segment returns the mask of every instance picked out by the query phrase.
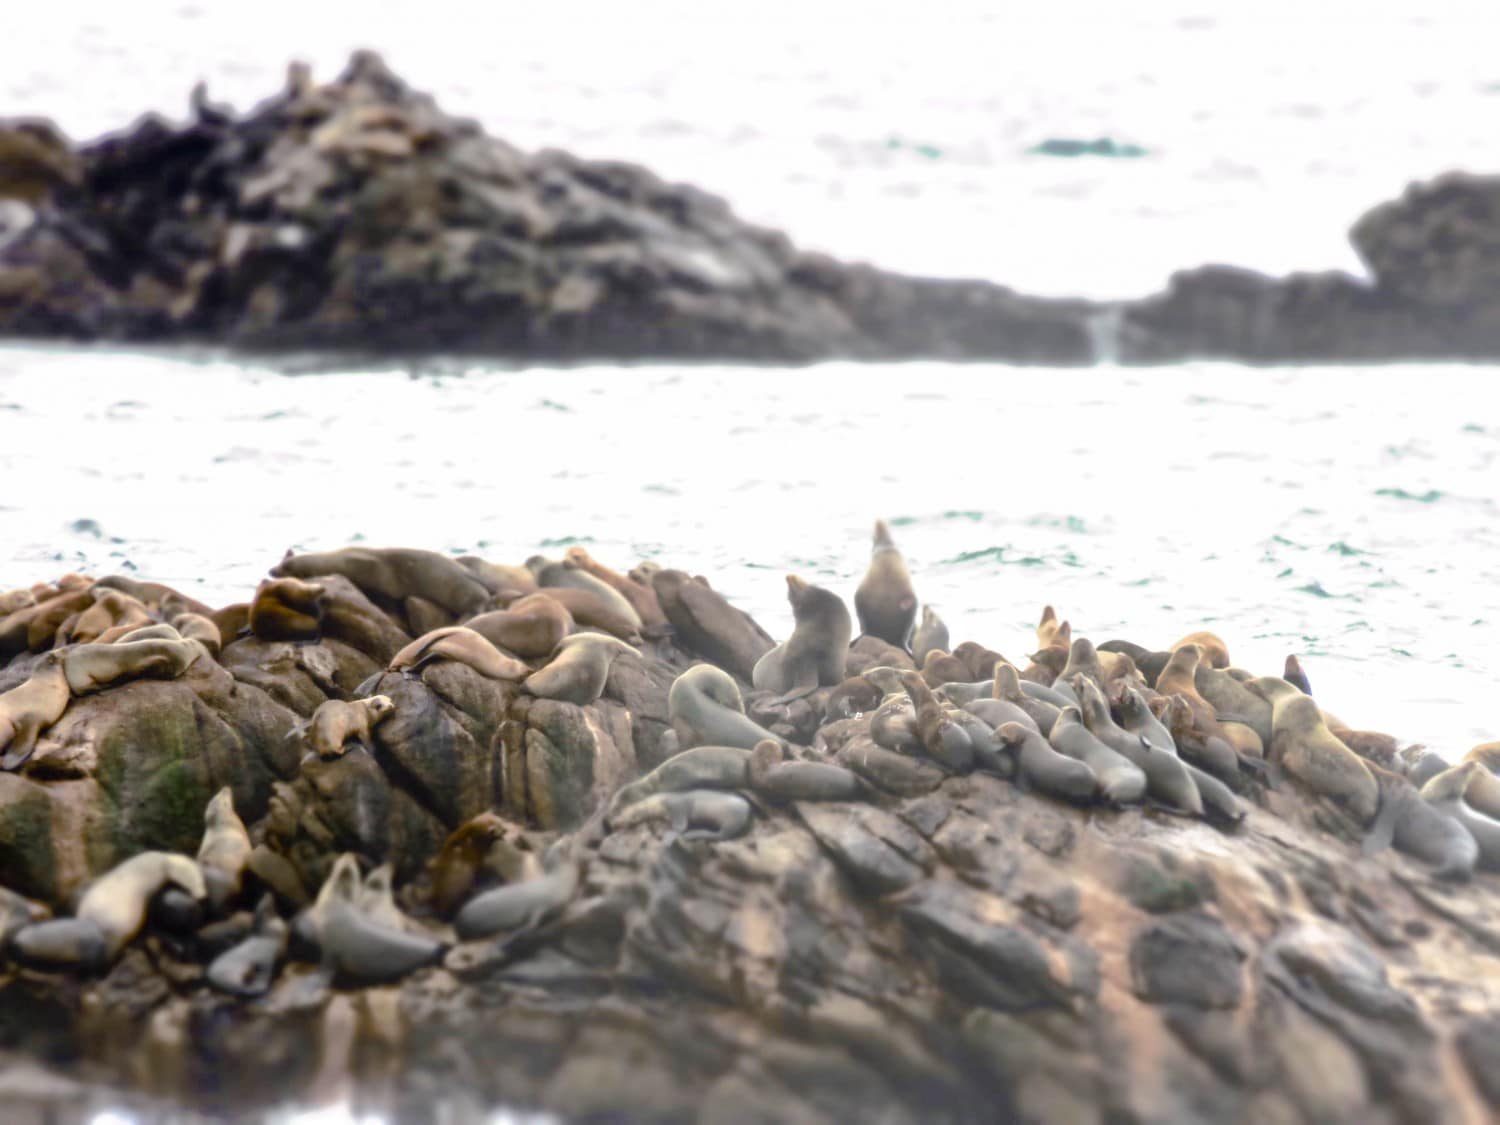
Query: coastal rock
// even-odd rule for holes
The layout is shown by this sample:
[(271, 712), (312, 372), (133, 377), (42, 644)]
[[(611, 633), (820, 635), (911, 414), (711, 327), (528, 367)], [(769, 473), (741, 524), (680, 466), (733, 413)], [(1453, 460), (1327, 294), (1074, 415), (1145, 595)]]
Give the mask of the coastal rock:
[(1374, 276), (1379, 289), (1425, 309), (1467, 312), (1485, 317), (1493, 339), (1500, 340), (1500, 178), (1452, 172), (1425, 183), (1412, 184), (1400, 198), (1373, 208), (1356, 223), (1350, 235), (1353, 245)]

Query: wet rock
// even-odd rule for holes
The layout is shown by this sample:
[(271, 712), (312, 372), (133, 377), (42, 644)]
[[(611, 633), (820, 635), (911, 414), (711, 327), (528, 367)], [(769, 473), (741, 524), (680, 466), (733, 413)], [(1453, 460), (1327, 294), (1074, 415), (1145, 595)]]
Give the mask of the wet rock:
[(1202, 1008), (1233, 1008), (1239, 1005), (1243, 991), (1241, 964), (1245, 955), (1220, 921), (1205, 914), (1181, 914), (1147, 924), (1136, 936), (1129, 951), (1135, 993), (1151, 1003), (1184, 1004)]

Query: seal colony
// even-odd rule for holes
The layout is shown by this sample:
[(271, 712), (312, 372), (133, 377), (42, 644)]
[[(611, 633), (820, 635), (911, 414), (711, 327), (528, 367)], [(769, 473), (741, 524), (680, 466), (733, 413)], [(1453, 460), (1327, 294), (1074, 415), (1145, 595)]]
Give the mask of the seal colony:
[[(1198, 1017), (1252, 1003), (1240, 982), (1245, 948), (1263, 946), (1266, 980), (1301, 958), (1289, 996), (1346, 972), (1366, 974), (1360, 997), (1390, 992), (1382, 959), (1412, 958), (1422, 933), (1500, 951), (1500, 756), (1493, 744), (1441, 753), (1347, 725), (1327, 710), (1295, 653), (1279, 677), (1237, 667), (1225, 638), (1192, 628), (1168, 647), (1097, 637), (1049, 605), (1011, 636), (967, 640), (917, 596), (919, 580), (883, 520), (853, 602), (805, 574), (784, 577), (796, 625), (779, 643), (702, 578), (647, 563), (617, 571), (580, 548), (514, 565), (401, 548), (287, 553), (245, 604), (215, 610), (156, 583), (73, 575), (0, 595), (0, 934), (9, 980), (79, 980), (98, 996), (124, 973), (168, 976), (186, 1009), (211, 1003), (253, 1021), (261, 1004), (325, 1005), (374, 985), (443, 990), (561, 957), (606, 991), (626, 980), (737, 982), (724, 1000), (757, 1013), (781, 986), (756, 979), (766, 958), (796, 975), (790, 949), (847, 912), (881, 941), (863, 952), (959, 1005), (1107, 1022), (1100, 981), (1170, 1013), (1158, 1029), (1174, 1052), (1202, 1050)], [(118, 824), (110, 843), (71, 853), (15, 809), (60, 825), (77, 795), (105, 777), (134, 789), (86, 816)], [(803, 982), (828, 1020), (871, 1050), (839, 974), (867, 971), (811, 951), (821, 968)], [(940, 1079), (977, 1090), (997, 1072), (1014, 1111), (1061, 1093), (1021, 1059)], [(1330, 1117), (1387, 1096), (1415, 1114), (1432, 1109), (1415, 1079), (1390, 1076), (1315, 1104)], [(1315, 943), (1290, 936), (1316, 916), (1362, 929), (1385, 951)], [(1364, 1022), (1397, 1018), (1400, 1041), (1452, 1012), (1386, 998)], [(1466, 1047), (1426, 1037), (1421, 1052), (1459, 1051), (1460, 1098), (1488, 1098)], [(1429, 913), (1401, 928), (1370, 905), (1375, 884)], [(1500, 1010), (1500, 974), (1474, 971), (1469, 1008)], [(1089, 943), (1128, 944), (1129, 977), (1116, 980)], [(1338, 991), (1306, 1000), (1321, 1026), (1351, 997)], [(1085, 1055), (1066, 1047), (1047, 1066), (1069, 1074)], [(1375, 1031), (1355, 1053), (1389, 1062)], [(1083, 1071), (1087, 1099), (1115, 1098)], [(202, 742), (219, 723), (240, 742)], [(1291, 1055), (1267, 1065), (1284, 1077), (1298, 1065)], [(787, 900), (813, 912), (793, 928)]]

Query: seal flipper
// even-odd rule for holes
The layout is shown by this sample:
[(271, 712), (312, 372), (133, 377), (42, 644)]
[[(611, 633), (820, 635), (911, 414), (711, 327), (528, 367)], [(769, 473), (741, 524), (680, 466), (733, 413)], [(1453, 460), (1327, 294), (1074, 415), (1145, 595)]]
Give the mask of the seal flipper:
[(1382, 794), (1383, 799), (1375, 820), (1361, 842), (1361, 854), (1368, 856), (1375, 855), (1392, 845), (1398, 812), (1397, 803), (1389, 794)]
[(17, 728), (9, 749), (0, 761), (0, 771), (10, 772), (19, 768), (27, 762), (32, 755), (39, 739), (40, 729), (39, 725), (33, 722), (29, 722)]
[(368, 698), (373, 693), (381, 678), (388, 673), (386, 669), (381, 669), (360, 683), (355, 689), (354, 697), (358, 699)]

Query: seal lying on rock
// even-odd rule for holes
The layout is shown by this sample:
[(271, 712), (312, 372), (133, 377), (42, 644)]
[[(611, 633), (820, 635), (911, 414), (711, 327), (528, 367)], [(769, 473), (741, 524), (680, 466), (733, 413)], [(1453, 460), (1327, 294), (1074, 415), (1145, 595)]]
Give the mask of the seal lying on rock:
[(733, 792), (694, 789), (680, 792), (659, 793), (632, 804), (618, 815), (611, 818), (610, 830), (624, 830), (643, 823), (666, 821), (670, 826), (669, 839), (725, 841), (736, 838), (747, 831), (753, 819), (753, 810), (745, 798)]
[(416, 676), (428, 664), (442, 660), (449, 660), (466, 665), (486, 678), (502, 681), (519, 682), (532, 673), (526, 664), (503, 652), (478, 633), (463, 626), (447, 626), (428, 632), (398, 652), (387, 669), (393, 672), (403, 671)]
[(586, 633), (580, 633), (563, 639), (546, 665), (522, 681), (522, 690), (534, 696), (559, 700), (582, 706), (594, 703), (603, 694), (613, 659), (624, 652), (639, 656), (638, 650), (615, 637)]
[(534, 556), (526, 561), (526, 565), (536, 577), (541, 590), (556, 589), (568, 589), (585, 591), (591, 594), (607, 607), (612, 615), (629, 624), (629, 628), (638, 633), (643, 623), (634, 606), (620, 591), (590, 573), (586, 569), (538, 556)]
[(0, 751), (5, 752), (0, 759), (0, 770), (17, 770), (32, 756), (41, 732), (61, 718), (72, 696), (60, 653), (52, 652), (44, 655), (24, 683), (0, 695)]
[(146, 851), (127, 859), (89, 885), (78, 904), (75, 918), (97, 925), (104, 938), (107, 955), (112, 959), (134, 938), (145, 921), (148, 903), (159, 890), (170, 885), (179, 888), (200, 903), (207, 897), (207, 890), (202, 872), (197, 864), (186, 856), (159, 851)]
[(1420, 791), (1421, 798), (1441, 813), (1459, 823), (1476, 842), (1478, 851), (1477, 866), (1487, 870), (1500, 869), (1500, 821), (1478, 812), (1464, 799), (1466, 791), (1484, 767), (1476, 761), (1467, 761), (1438, 775), (1426, 783)]
[(1172, 749), (1165, 746), (1155, 746), (1141, 735), (1126, 730), (1115, 723), (1099, 686), (1085, 674), (1079, 673), (1070, 681), (1080, 700), (1083, 720), (1090, 733), (1111, 749), (1130, 761), (1146, 775), (1148, 793), (1157, 800), (1191, 815), (1202, 815), (1204, 811), (1201, 797), (1191, 775)]
[(80, 645), (63, 650), (61, 656), (63, 669), (70, 689), (75, 696), (105, 689), (123, 681), (144, 678), (174, 679), (182, 675), (206, 651), (199, 642), (155, 636), (142, 639), (123, 638), (116, 643)]
[(377, 695), (351, 701), (328, 700), (319, 705), (305, 725), (304, 739), (309, 749), (325, 760), (340, 757), (351, 740), (373, 753), (372, 729), (395, 712), (395, 703), (386, 695)]
[(314, 641), (320, 638), (325, 586), (292, 578), (278, 578), (263, 580), (257, 588), (248, 612), (248, 623), (253, 636), (266, 641)]
[(734, 607), (705, 583), (678, 570), (662, 569), (651, 574), (652, 586), (667, 618), (683, 645), (743, 679), (751, 680), (756, 663), (775, 643), (750, 617)]
[(916, 728), (923, 747), (931, 758), (954, 772), (966, 772), (974, 767), (974, 751), (972, 739), (966, 730), (952, 719), (938, 701), (921, 675), (912, 671), (901, 674), (901, 681), (915, 708)]
[(748, 763), (748, 784), (753, 791), (773, 801), (818, 801), (859, 800), (868, 792), (858, 776), (839, 766), (811, 761), (786, 761), (784, 747), (774, 740), (763, 740), (753, 748)]
[(557, 916), (573, 899), (581, 886), (585, 867), (583, 860), (574, 854), (572, 846), (559, 844), (550, 849), (544, 860), (544, 873), (533, 879), (483, 892), (465, 904), (454, 920), (454, 928), (461, 940), (466, 941), (532, 929)]
[(750, 751), (739, 747), (725, 746), (699, 746), (678, 753), (644, 776), (618, 790), (610, 802), (608, 815), (611, 824), (614, 817), (631, 805), (657, 793), (683, 791), (696, 788), (734, 789), (748, 787)]
[(739, 688), (727, 673), (710, 664), (698, 664), (686, 670), (675, 679), (668, 692), (668, 715), (683, 747), (714, 745), (737, 746), (749, 751), (762, 739), (777, 737), (745, 716)]
[(1005, 722), (995, 731), (1000, 741), (1015, 758), (1017, 765), (1017, 777), (1022, 787), (1073, 802), (1087, 803), (1092, 801), (1099, 786), (1098, 778), (1091, 767), (1086, 763), (1059, 753), (1051, 747), (1037, 730), (1017, 722)]
[(431, 551), (407, 548), (381, 548), (347, 547), (333, 551), (295, 555), (291, 551), (270, 571), (273, 576), (309, 579), (332, 574), (344, 575), (365, 593), (399, 603), (410, 597), (419, 597), (455, 615), (473, 614), (491, 595), (480, 581), (455, 559)]
[(654, 590), (647, 584), (612, 570), (595, 560), (583, 546), (572, 546), (565, 552), (564, 565), (584, 572), (612, 588), (628, 601), (641, 621), (643, 631), (652, 636), (659, 636), (667, 629), (668, 624)]
[(1462, 822), (1424, 799), (1421, 792), (1404, 777), (1378, 767), (1371, 767), (1382, 792), (1380, 809), (1362, 845), (1362, 854), (1373, 855), (1390, 846), (1433, 867), (1435, 878), (1459, 881), (1469, 880), (1479, 857), (1479, 845)]
[(852, 634), (852, 621), (842, 599), (830, 591), (813, 585), (793, 574), (786, 579), (795, 625), (792, 635), (761, 658), (753, 668), (752, 681), (755, 689), (780, 693), (776, 702), (786, 702), (806, 696), (821, 686), (833, 687), (844, 681), (846, 660)]
[(214, 959), (207, 969), (206, 978), (212, 987), (236, 996), (253, 997), (265, 994), (273, 981), (277, 967), (286, 952), (288, 941), (288, 927), (275, 910), (273, 896), (266, 894), (255, 911), (254, 933)]
[(1097, 776), (1100, 794), (1117, 805), (1139, 802), (1147, 791), (1147, 778), (1143, 771), (1132, 762), (1107, 746), (1087, 730), (1079, 708), (1070, 706), (1062, 710), (1049, 737), (1050, 745), (1060, 753), (1087, 764)]
[(365, 913), (360, 901), (362, 888), (357, 865), (346, 852), (349, 862), (336, 863), (314, 909), (317, 913), (317, 937), (324, 963), (340, 976), (361, 982), (393, 980), (435, 961), (442, 955), (444, 948), (440, 942), (384, 924)]
[(1273, 735), (1270, 758), (1274, 768), (1284, 769), (1315, 793), (1342, 806), (1354, 817), (1361, 828), (1368, 826), (1375, 817), (1379, 806), (1379, 789), (1372, 774), (1363, 761), (1329, 731), (1315, 702), (1278, 678), (1264, 677), (1250, 681), (1250, 687), (1273, 704)]
[(109, 640), (105, 635), (112, 630), (126, 630), (151, 623), (153, 619), (146, 606), (130, 594), (96, 585), (89, 591), (94, 603), (58, 630), (58, 644), (87, 643), (102, 639)]
[(511, 602), (506, 609), (487, 612), (468, 619), (464, 625), (483, 636), (498, 648), (528, 659), (547, 657), (571, 631), (574, 624), (571, 614), (558, 600), (546, 594), (537, 593), (527, 595)]
[(855, 608), (861, 631), (902, 649), (906, 648), (914, 627), (917, 610), (917, 602), (910, 574), (901, 553), (892, 540), (888, 526), (884, 520), (877, 520), (874, 528), (872, 552), (868, 568), (854, 595)]

